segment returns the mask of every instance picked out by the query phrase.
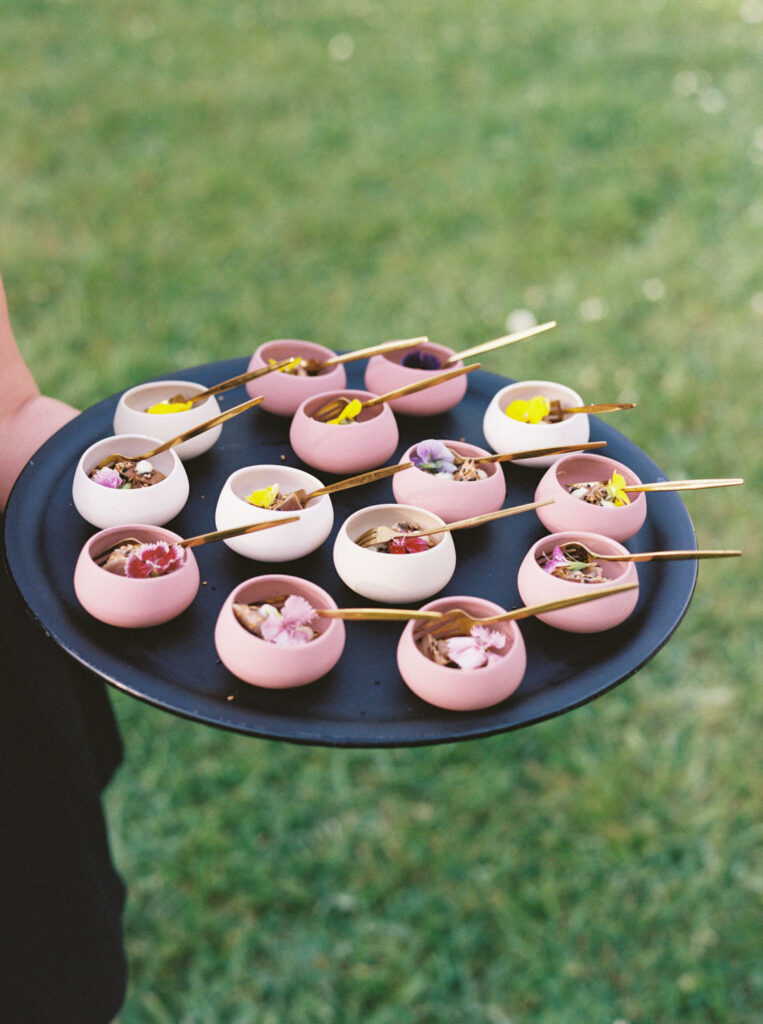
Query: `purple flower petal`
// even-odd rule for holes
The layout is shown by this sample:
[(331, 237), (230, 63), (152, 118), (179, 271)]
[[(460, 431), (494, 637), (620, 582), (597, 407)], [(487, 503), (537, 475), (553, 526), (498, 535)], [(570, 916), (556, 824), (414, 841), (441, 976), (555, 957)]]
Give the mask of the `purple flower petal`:
[(91, 478), (94, 482), (102, 486), (113, 489), (120, 487), (122, 483), (122, 479), (118, 471), (110, 467), (105, 467), (96, 471)]
[(402, 361), (402, 365), (411, 368), (427, 370), (435, 370), (441, 367), (441, 361), (434, 355), (420, 350), (416, 350), (407, 354)]

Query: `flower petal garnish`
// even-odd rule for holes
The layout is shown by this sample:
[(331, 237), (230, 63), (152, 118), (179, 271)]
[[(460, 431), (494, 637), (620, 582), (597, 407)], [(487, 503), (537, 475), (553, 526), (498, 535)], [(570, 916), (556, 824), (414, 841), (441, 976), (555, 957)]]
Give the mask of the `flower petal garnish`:
[(453, 453), (441, 440), (429, 439), (419, 443), (411, 456), (411, 460), (416, 468), (426, 472), (451, 474), (456, 472), (456, 467)]
[(251, 494), (245, 497), (246, 501), (254, 506), (269, 509), (279, 496), (279, 487), (278, 483), (275, 483), (269, 487), (253, 491)]
[(338, 416), (327, 421), (328, 424), (335, 425), (354, 420), (362, 410), (362, 403), (357, 399), (352, 399), (342, 410)]
[(178, 544), (168, 544), (165, 540), (155, 543), (143, 544), (137, 547), (127, 558), (125, 566), (125, 576), (132, 578), (148, 578), (166, 575), (183, 565), (185, 558), (185, 549)]
[(168, 400), (164, 400), (148, 408), (146, 412), (150, 414), (164, 414), (181, 412), (189, 410), (193, 403), (190, 401), (176, 402), (171, 402)]
[(122, 478), (118, 471), (109, 467), (105, 467), (96, 471), (91, 478), (94, 482), (102, 486), (113, 489), (119, 488), (123, 483)]
[(516, 399), (506, 408), (505, 413), (509, 417), (518, 421), (533, 424), (541, 422), (550, 411), (550, 401), (544, 396), (534, 396), (530, 400)]
[(442, 364), (438, 357), (433, 354), (418, 350), (407, 354), (402, 360), (402, 365), (408, 368), (431, 370), (439, 369)]
[(315, 618), (316, 612), (308, 600), (299, 595), (293, 594), (288, 596), (283, 605), (282, 612), (282, 617), (285, 622), (296, 625), (307, 625)]
[(461, 669), (474, 669), (493, 662), (500, 656), (489, 650), (492, 646), (500, 650), (506, 645), (506, 638), (503, 633), (491, 630), (485, 626), (474, 625), (468, 636), (454, 637), (447, 640), (449, 658)]
[(606, 486), (608, 495), (613, 501), (615, 506), (618, 507), (630, 504), (630, 499), (627, 493), (623, 489), (626, 485), (626, 480), (622, 474), (614, 472), (611, 479), (607, 482)]

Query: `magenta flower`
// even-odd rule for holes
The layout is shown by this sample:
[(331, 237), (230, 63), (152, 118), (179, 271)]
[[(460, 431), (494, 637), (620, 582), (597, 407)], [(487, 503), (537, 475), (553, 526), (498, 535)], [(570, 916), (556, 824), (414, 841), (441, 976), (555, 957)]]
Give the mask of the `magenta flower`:
[(102, 486), (113, 489), (119, 488), (123, 483), (122, 478), (118, 471), (110, 467), (105, 467), (96, 471), (91, 478), (94, 482)]
[(308, 624), (317, 616), (315, 610), (306, 599), (298, 595), (290, 595), (284, 603), (280, 614), (273, 606), (268, 606), (268, 614), (259, 627), (262, 639), (280, 646), (290, 647), (303, 645), (313, 639), (314, 631)]
[(128, 556), (125, 567), (125, 576), (132, 578), (151, 578), (166, 575), (181, 566), (185, 560), (185, 550), (179, 545), (161, 541), (155, 543), (143, 544), (138, 547)]
[(496, 662), (500, 657), (495, 651), (488, 650), (492, 647), (500, 650), (506, 645), (506, 637), (502, 632), (491, 630), (485, 626), (472, 626), (469, 636), (453, 637), (447, 641), (449, 658), (461, 669), (474, 669)]
[(426, 550), (429, 548), (428, 538), (422, 537), (408, 537), (402, 536), (393, 538), (389, 543), (388, 549), (388, 553), (401, 554), (414, 553)]
[(547, 573), (552, 573), (557, 567), (566, 565), (568, 561), (560, 546), (556, 545), (553, 549), (552, 553), (550, 557), (546, 556), (548, 560), (546, 562), (542, 567)]

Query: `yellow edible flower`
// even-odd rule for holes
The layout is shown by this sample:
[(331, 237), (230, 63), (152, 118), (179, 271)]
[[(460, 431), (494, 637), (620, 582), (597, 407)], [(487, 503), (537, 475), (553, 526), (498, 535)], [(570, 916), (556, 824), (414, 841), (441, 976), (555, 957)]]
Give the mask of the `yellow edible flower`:
[(608, 494), (614, 500), (614, 504), (617, 508), (631, 503), (628, 495), (623, 489), (626, 484), (626, 480), (621, 474), (614, 472), (611, 479), (607, 482), (606, 486)]
[(334, 425), (340, 424), (346, 421), (354, 420), (361, 411), (362, 407), (362, 403), (357, 399), (353, 399), (343, 408), (340, 414), (336, 417), (327, 421), (327, 423)]
[(550, 413), (550, 402), (545, 396), (534, 396), (529, 401), (520, 399), (514, 400), (504, 412), (507, 416), (520, 422), (535, 424), (540, 422)]
[(191, 401), (183, 402), (172, 402), (164, 400), (148, 408), (146, 412), (152, 414), (162, 414), (182, 412), (189, 410), (193, 404)]
[(246, 496), (246, 501), (254, 506), (267, 509), (271, 507), (273, 503), (277, 498), (279, 493), (279, 485), (276, 483), (268, 487), (253, 491), (250, 495)]
[[(279, 372), (290, 373), (294, 373), (302, 361), (301, 357), (295, 357), (291, 362), (280, 368)], [(268, 361), (271, 366), (279, 361), (271, 358)]]

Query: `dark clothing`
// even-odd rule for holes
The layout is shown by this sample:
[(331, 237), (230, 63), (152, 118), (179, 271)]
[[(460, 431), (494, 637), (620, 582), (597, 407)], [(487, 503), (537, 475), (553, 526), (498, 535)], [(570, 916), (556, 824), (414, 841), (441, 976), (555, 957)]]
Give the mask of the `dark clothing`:
[(122, 938), (124, 887), (111, 862), (100, 795), (122, 757), (121, 741), (104, 685), (62, 652), (31, 617), (3, 565), (0, 569), (0, 1019), (6, 1024), (105, 1024), (117, 1014), (124, 997), (127, 973)]

